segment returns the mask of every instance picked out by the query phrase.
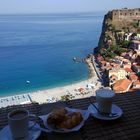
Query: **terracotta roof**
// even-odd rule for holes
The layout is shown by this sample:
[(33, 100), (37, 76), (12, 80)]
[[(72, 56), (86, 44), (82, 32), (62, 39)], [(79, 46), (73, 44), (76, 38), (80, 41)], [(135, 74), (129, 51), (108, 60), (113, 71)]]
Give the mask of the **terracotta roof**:
[(129, 79), (133, 81), (137, 81), (138, 80), (138, 76), (135, 74), (130, 74), (129, 77)]
[(116, 93), (125, 92), (128, 90), (132, 82), (130, 80), (126, 79), (122, 79), (117, 81), (116, 82), (113, 87), (113, 89)]
[(140, 81), (137, 81), (132, 84), (134, 85), (140, 85)]
[(103, 65), (107, 64), (106, 63), (106, 61), (105, 62), (104, 60), (99, 62)]
[(130, 72), (131, 74), (132, 70), (131, 68), (130, 68), (124, 68), (126, 72)]

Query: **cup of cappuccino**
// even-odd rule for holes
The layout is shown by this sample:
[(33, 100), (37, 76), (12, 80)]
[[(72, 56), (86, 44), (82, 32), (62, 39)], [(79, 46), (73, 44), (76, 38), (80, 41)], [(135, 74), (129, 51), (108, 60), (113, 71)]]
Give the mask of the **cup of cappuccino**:
[(100, 113), (106, 114), (110, 114), (111, 112), (113, 99), (115, 95), (115, 94), (112, 90), (108, 89), (100, 89), (96, 91), (96, 102), (99, 104), (97, 105), (99, 112), (100, 110)]
[(22, 139), (27, 140), (28, 138), (28, 134), (29, 122), (29, 118), (30, 116), (28, 110), (22, 109), (16, 109), (18, 110), (14, 110), (8, 114), (8, 121), (11, 132), (13, 139)]

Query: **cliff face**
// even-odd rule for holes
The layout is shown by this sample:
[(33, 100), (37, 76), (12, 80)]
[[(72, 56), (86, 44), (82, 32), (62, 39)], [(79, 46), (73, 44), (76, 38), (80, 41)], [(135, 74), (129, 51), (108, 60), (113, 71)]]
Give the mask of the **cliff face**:
[(140, 33), (140, 21), (139, 17), (134, 20), (127, 20), (126, 16), (125, 19), (121, 19), (121, 20), (116, 18), (116, 19), (112, 16), (113, 11), (111, 11), (107, 13), (104, 17), (102, 28), (102, 30), (98, 45), (99, 49), (103, 47), (109, 46), (110, 45), (114, 45), (119, 44), (122, 40), (123, 42), (126, 33)]
[(99, 47), (103, 47), (106, 43), (107, 39), (106, 41), (107, 37), (106, 39), (106, 34), (109, 28), (108, 29), (108, 24), (111, 22), (111, 18), (108, 17), (108, 14), (104, 16), (103, 24), (102, 25), (102, 29), (101, 36), (100, 36), (98, 45)]
[(102, 48), (103, 47), (105, 47), (112, 44), (113, 45), (114, 44), (115, 46), (117, 39), (116, 41), (117, 37), (116, 39), (117, 34), (116, 33), (116, 29), (115, 25), (112, 20), (109, 14), (109, 13), (105, 15), (104, 18), (102, 28), (101, 36), (100, 37), (98, 46)]

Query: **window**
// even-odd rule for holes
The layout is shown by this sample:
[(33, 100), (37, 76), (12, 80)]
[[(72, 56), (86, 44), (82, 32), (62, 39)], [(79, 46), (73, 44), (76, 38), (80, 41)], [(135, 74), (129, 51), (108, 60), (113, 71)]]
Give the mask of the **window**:
[(138, 15), (138, 13), (135, 14)]
[(128, 13), (125, 13), (125, 17), (127, 14)]
[(130, 13), (130, 16), (132, 16), (132, 13)]

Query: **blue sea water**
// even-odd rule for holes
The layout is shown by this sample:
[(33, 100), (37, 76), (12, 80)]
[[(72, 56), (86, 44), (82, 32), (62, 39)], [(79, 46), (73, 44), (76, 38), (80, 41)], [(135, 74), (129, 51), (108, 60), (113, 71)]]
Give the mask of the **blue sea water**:
[[(88, 78), (88, 70), (85, 64), (81, 63), (73, 63), (73, 57), (78, 57), (83, 58), (89, 53), (93, 51), (93, 48), (97, 46), (98, 41), (101, 31), (102, 22), (103, 18), (103, 14), (95, 13), (80, 13), (78, 14), (57, 14), (15, 15), (0, 15), (0, 96), (12, 95), (18, 93), (30, 92), (60, 86), (67, 84), (71, 84), (75, 82), (83, 80)], [(30, 80), (30, 85), (25, 81)]]

